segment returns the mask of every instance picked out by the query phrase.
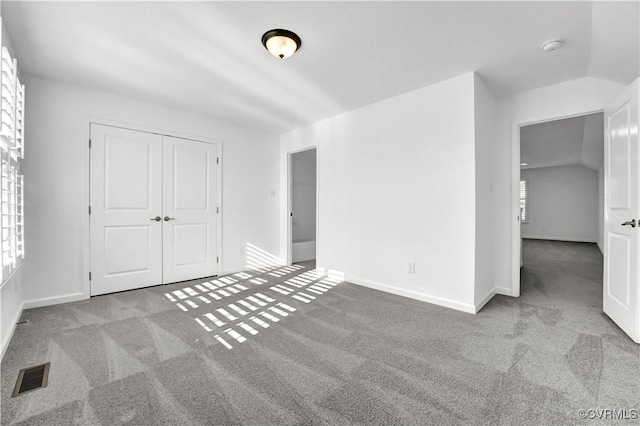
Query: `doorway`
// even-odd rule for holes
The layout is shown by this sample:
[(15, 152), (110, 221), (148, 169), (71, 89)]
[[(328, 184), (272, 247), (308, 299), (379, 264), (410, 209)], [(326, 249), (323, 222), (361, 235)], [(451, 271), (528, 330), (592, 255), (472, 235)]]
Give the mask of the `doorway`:
[[(602, 115), (604, 109), (579, 111), (574, 114), (562, 116), (544, 116), (539, 118), (512, 122), (512, 196), (511, 200), (513, 220), (511, 224), (511, 296), (518, 297), (521, 293), (521, 269), (523, 265), (522, 234), (525, 225), (531, 230), (532, 226), (528, 225), (531, 213), (531, 183), (525, 174), (523, 179), (523, 172), (530, 169), (535, 170), (536, 166), (547, 167), (564, 166), (569, 162), (580, 165), (581, 157), (576, 161), (576, 155), (575, 140), (570, 144), (573, 148), (571, 155), (563, 152), (565, 148), (561, 147), (558, 153), (554, 152), (555, 147), (553, 139), (549, 139), (548, 135), (544, 145), (548, 150), (546, 158), (530, 157), (528, 153), (521, 155), (521, 134), (524, 129), (528, 129), (536, 133), (536, 129), (552, 134), (547, 127), (565, 127), (563, 120), (580, 119), (582, 117)], [(552, 159), (556, 153), (565, 160), (561, 161)], [(528, 201), (522, 200), (529, 197)], [(538, 203), (537, 208), (542, 204)], [(573, 125), (577, 125), (574, 120)], [(570, 162), (566, 158), (571, 158)]]
[[(640, 175), (638, 171), (640, 162), (638, 146), (638, 125), (640, 118), (638, 103), (640, 92), (640, 79), (636, 79), (604, 107), (604, 182), (603, 269), (602, 311), (634, 341), (640, 342), (640, 277), (638, 270), (640, 247), (640, 235), (636, 228), (640, 214)], [(512, 219), (511, 296), (520, 296), (520, 274), (522, 264), (520, 182), (520, 127), (528, 125), (553, 120), (554, 116), (536, 120), (512, 121)], [(581, 115), (589, 114), (595, 111), (584, 111)]]
[(520, 128), (520, 207), (522, 250), (521, 289), (523, 295), (531, 296), (540, 293), (553, 299), (555, 304), (569, 310), (602, 305), (602, 240), (604, 199), (603, 195), (604, 141), (604, 114), (600, 112), (527, 125)]
[(602, 253), (604, 185), (604, 114), (601, 112), (522, 126), (520, 130), (520, 202), (521, 238), (528, 239), (591, 243), (597, 243)]
[(91, 296), (209, 276), (218, 275), (219, 255), (218, 251), (219, 225), (219, 160), (218, 145), (141, 131), (91, 123), (90, 153), (90, 202), (89, 211), (91, 256), (90, 291)]
[(315, 267), (317, 244), (317, 149), (313, 148), (289, 154), (289, 184), (290, 242), (291, 263), (297, 263), (305, 262), (309, 266)]

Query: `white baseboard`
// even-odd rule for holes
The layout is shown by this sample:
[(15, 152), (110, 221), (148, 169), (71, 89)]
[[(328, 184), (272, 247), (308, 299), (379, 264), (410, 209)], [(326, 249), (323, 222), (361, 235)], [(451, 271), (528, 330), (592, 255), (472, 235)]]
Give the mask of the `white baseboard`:
[(21, 316), (24, 309), (24, 302), (22, 302), (16, 314), (11, 323), (10, 329), (0, 344), (2, 345), (0, 350), (1, 354), (0, 357), (0, 361), (4, 356), (6, 351), (15, 331), (18, 322)]
[(492, 289), (478, 302), (475, 305), (475, 313), (479, 312), (482, 308), (487, 303), (497, 294), (495, 289)]
[(576, 242), (593, 243), (597, 243), (597, 239), (581, 238), (562, 237), (542, 236), (538, 236), (522, 235), (523, 240), (524, 239), (549, 240), (554, 241)]
[[(242, 268), (234, 269), (224, 270), (217, 275), (217, 277), (222, 277), (224, 276), (242, 272), (251, 272), (256, 270), (256, 269), (249, 266), (246, 266)], [(257, 269), (268, 268), (273, 268), (275, 269), (287, 266), (284, 264), (274, 264), (272, 265), (266, 265), (262, 267)]]
[(512, 292), (511, 288), (505, 288), (497, 287), (494, 289), (496, 294), (498, 294), (508, 296), (513, 296), (513, 292)]
[(83, 292), (82, 292), (46, 298), (28, 300), (23, 302), (23, 309), (28, 309), (65, 303), (83, 300), (87, 299), (86, 298)]
[(449, 299), (395, 287), (385, 284), (370, 281), (354, 277), (345, 276), (345, 282), (351, 283), (365, 287), (421, 301), (449, 308), (468, 313), (476, 313), (475, 306), (471, 304), (464, 303)]
[(512, 291), (508, 288), (494, 288), (487, 293), (475, 306), (475, 313), (479, 312), (495, 295), (499, 295), (512, 296)]

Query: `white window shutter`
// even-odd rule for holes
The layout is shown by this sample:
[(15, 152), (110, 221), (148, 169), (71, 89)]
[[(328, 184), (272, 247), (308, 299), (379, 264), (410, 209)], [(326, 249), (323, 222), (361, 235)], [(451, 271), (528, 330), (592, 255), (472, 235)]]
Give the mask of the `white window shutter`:
[(520, 209), (521, 221), (524, 222), (528, 220), (527, 209), (527, 180), (520, 180)]
[(3, 281), (17, 268), (19, 259), (24, 259), (24, 176), (20, 174), (21, 163), (24, 153), (24, 117), (25, 87), (20, 82), (18, 75), (17, 61), (12, 58), (7, 48), (3, 45), (0, 52), (0, 100), (1, 104), (0, 119), (0, 245), (2, 268), (1, 276)]

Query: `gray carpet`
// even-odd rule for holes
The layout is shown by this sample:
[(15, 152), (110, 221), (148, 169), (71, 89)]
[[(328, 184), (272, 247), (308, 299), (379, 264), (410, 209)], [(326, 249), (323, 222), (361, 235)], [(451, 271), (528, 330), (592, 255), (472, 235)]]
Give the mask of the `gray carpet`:
[[(314, 424), (595, 424), (601, 421), (580, 419), (578, 409), (625, 409), (628, 418), (640, 407), (639, 349), (602, 312), (602, 259), (595, 245), (525, 240), (521, 298), (497, 296), (478, 314), (472, 315), (320, 277), (308, 265), (248, 272), (205, 282), (201, 280), (96, 297), (90, 300), (25, 311), (22, 319), (30, 322), (19, 325), (2, 363), (2, 424), (54, 425)], [(13, 398), (9, 398), (19, 369), (51, 360), (50, 386)]]

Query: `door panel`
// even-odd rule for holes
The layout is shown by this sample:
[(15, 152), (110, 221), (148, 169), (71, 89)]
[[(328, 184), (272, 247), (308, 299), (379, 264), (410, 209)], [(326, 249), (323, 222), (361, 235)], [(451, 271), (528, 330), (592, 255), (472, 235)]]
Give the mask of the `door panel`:
[(631, 240), (628, 236), (611, 233), (609, 233), (609, 249), (613, 256), (610, 256), (609, 267), (609, 276), (607, 289), (607, 296), (626, 310), (630, 308), (629, 303), (630, 283), (631, 279), (630, 274), (630, 262), (629, 255), (631, 252)]
[(115, 275), (146, 271), (150, 271), (150, 243), (153, 225), (145, 225), (143, 226), (129, 226), (105, 227), (104, 249), (106, 262), (105, 271), (105, 276), (110, 277)]
[(165, 283), (215, 275), (218, 273), (216, 236), (217, 226), (217, 145), (164, 136), (163, 159), (164, 169), (163, 173), (164, 191), (163, 214), (167, 220), (163, 222), (164, 229), (163, 272)]
[(610, 208), (614, 210), (623, 210), (627, 212), (631, 212), (630, 175), (631, 144), (630, 135), (624, 130), (630, 128), (631, 110), (631, 106), (630, 102), (626, 102), (609, 117), (610, 138), (609, 147), (609, 168), (610, 188), (611, 192), (609, 194)]
[[(640, 255), (640, 229), (637, 223), (640, 219), (640, 160), (638, 128), (640, 121), (638, 102), (640, 85), (637, 79), (605, 110), (605, 159), (604, 163), (605, 183), (605, 237), (603, 289), (603, 310), (616, 324), (636, 342), (640, 342), (640, 275), (639, 271)], [(635, 221), (636, 227), (630, 225), (631, 221)]]
[(175, 211), (208, 211), (210, 202), (210, 185), (209, 176), (211, 159), (208, 151), (203, 151), (203, 147), (201, 143), (188, 141), (188, 144), (173, 145), (173, 164), (172, 169), (174, 172), (173, 187), (174, 201), (173, 206)]
[(90, 178), (90, 206), (91, 269), (92, 275), (91, 296), (158, 284), (162, 282), (162, 223), (150, 220), (162, 214), (162, 141), (161, 136), (131, 130), (92, 124), (91, 129)]
[(151, 203), (150, 167), (151, 147), (148, 143), (142, 143), (121, 137), (108, 136), (105, 145), (105, 191), (105, 210), (142, 210), (148, 210)]
[(210, 251), (208, 246), (209, 224), (179, 224), (177, 223), (173, 225), (173, 239), (174, 245), (173, 249), (175, 266), (183, 266), (203, 264), (207, 262), (207, 254)]

